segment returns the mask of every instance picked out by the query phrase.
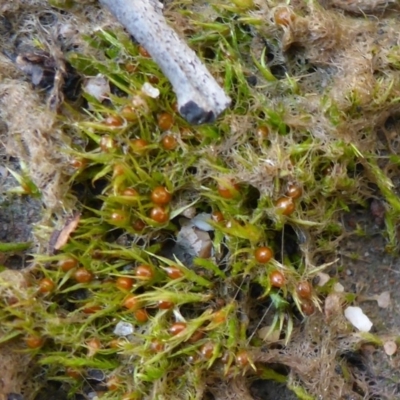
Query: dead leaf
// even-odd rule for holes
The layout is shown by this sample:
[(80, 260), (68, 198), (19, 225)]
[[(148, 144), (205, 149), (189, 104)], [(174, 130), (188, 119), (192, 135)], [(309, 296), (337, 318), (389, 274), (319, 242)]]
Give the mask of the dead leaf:
[(75, 213), (72, 217), (68, 218), (62, 230), (55, 230), (52, 235), (49, 243), (50, 251), (53, 252), (59, 250), (68, 242), (70, 235), (74, 232), (77, 227), (80, 220), (81, 213)]

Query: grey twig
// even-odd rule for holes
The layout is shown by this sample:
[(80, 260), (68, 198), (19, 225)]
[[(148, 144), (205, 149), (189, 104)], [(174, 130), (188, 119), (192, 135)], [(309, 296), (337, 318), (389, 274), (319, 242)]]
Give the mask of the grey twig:
[(150, 54), (170, 81), (177, 96), (179, 112), (190, 124), (200, 124), (214, 121), (218, 115), (228, 107), (231, 100), (226, 94), (196, 55), (166, 22), (161, 12), (162, 5), (156, 0), (99, 0), (102, 4), (106, 6), (118, 20)]

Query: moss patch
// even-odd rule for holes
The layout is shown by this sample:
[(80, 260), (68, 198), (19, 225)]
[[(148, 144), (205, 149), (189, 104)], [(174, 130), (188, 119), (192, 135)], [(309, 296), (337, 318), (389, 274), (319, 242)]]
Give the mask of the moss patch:
[[(343, 306), (358, 299), (355, 293), (334, 292), (345, 262), (338, 258), (338, 246), (348, 235), (342, 216), (353, 207), (367, 208), (373, 198), (380, 200), (379, 223), (384, 223), (387, 252), (398, 253), (397, 227), (400, 210), (398, 195), (398, 138), (400, 56), (395, 5), (378, 2), (375, 8), (342, 9), (341, 2), (305, 2), (224, 1), (192, 5), (190, 1), (172, 1), (165, 4), (165, 16), (200, 56), (233, 100), (232, 106), (215, 124), (191, 127), (175, 112), (175, 99), (169, 83), (149, 56), (97, 4), (76, 2), (31, 2), (1, 5), (6, 23), (13, 25), (6, 56), (0, 60), (0, 73), (6, 78), (0, 85), (1, 116), (7, 127), (7, 151), (25, 162), (27, 169), (14, 174), (21, 195), (40, 195), (46, 208), (35, 238), (39, 250), (26, 274), (27, 285), (12, 287), (2, 280), (0, 343), (5, 345), (16, 338), (26, 343), (23, 351), (42, 367), (46, 382), (57, 382), (58, 388), (72, 397), (96, 391), (103, 399), (151, 399), (253, 398), (249, 389), (253, 381), (272, 380), (285, 384), (300, 398), (364, 398), (375, 393), (367, 373), (353, 364), (351, 357), (366, 342), (381, 346), (380, 333), (366, 337), (354, 333), (342, 315)], [(150, 84), (161, 93), (153, 99), (143, 90), (144, 84)], [(41, 80), (33, 82), (32, 63), (42, 70)], [(318, 285), (323, 270), (331, 275), (326, 283)], [(28, 67), (22, 67), (14, 55), (20, 55)], [(359, 226), (352, 234), (364, 234)]]

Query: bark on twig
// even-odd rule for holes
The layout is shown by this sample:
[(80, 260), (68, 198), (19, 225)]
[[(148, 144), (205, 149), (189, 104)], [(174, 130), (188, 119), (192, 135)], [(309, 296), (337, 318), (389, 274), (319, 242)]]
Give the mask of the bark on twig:
[(178, 36), (172, 28), (168, 26), (161, 12), (162, 5), (156, 0), (100, 0), (136, 39), (150, 54), (170, 81), (177, 96), (179, 112), (190, 124), (199, 124), (214, 121), (218, 115), (228, 107), (231, 101), (196, 55)]

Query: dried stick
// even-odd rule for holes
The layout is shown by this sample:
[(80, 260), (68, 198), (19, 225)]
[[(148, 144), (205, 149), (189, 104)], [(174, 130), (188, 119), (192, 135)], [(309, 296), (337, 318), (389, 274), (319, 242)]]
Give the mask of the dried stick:
[(161, 12), (162, 6), (157, 0), (99, 0), (102, 4), (106, 6), (118, 20), (150, 54), (170, 81), (177, 96), (178, 106), (180, 114), (191, 124), (200, 124), (214, 121), (218, 115), (228, 107), (231, 101), (193, 51), (181, 40), (173, 29), (168, 26)]

